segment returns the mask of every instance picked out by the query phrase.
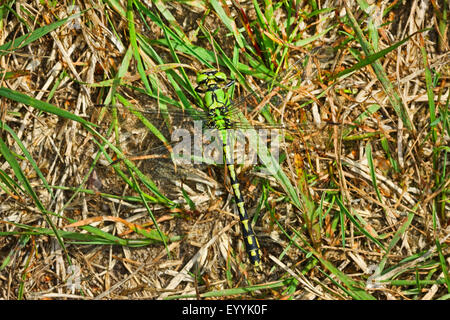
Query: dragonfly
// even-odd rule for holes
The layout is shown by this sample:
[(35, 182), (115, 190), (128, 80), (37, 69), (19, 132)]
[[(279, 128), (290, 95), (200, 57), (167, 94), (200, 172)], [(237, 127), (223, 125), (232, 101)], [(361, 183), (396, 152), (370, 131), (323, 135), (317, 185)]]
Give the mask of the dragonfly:
[[(199, 119), (203, 120), (207, 127), (216, 130), (222, 143), (222, 154), (224, 159), (224, 163), (229, 173), (229, 178), (234, 199), (239, 215), (241, 229), (247, 255), (250, 262), (255, 268), (262, 270), (262, 251), (256, 235), (252, 227), (246, 207), (244, 197), (237, 176), (235, 165), (233, 161), (233, 154), (229, 144), (230, 138), (230, 130), (238, 128), (255, 128), (236, 119), (236, 115), (239, 111), (238, 106), (254, 97), (262, 95), (261, 92), (270, 91), (271, 87), (274, 83), (279, 84), (287, 78), (293, 79), (295, 75), (299, 75), (300, 70), (305, 70), (300, 66), (304, 59), (300, 59), (287, 70), (279, 75), (274, 81), (269, 81), (262, 85), (260, 90), (251, 93), (243, 98), (232, 101), (231, 97), (230, 90), (235, 81), (228, 79), (225, 73), (215, 69), (208, 69), (202, 70), (197, 73), (196, 82), (197, 86), (195, 90), (202, 98), (204, 109), (200, 110), (195, 109), (190, 111), (190, 116), (194, 119)], [(145, 159), (146, 156), (127, 158), (133, 160)], [(277, 125), (268, 125), (267, 128), (280, 128), (283, 126)]]
[(197, 76), (197, 86), (196, 91), (203, 94), (204, 103), (208, 110), (208, 126), (216, 128), (219, 132), (222, 139), (225, 162), (229, 172), (231, 185), (239, 215), (243, 237), (249, 259), (251, 263), (254, 267), (261, 267), (261, 259), (262, 253), (256, 236), (249, 221), (249, 217), (247, 212), (233, 162), (231, 150), (228, 144), (229, 139), (228, 135), (229, 133), (228, 129), (232, 129), (231, 116), (232, 111), (230, 98), (226, 89), (232, 85), (233, 81), (226, 83), (227, 79), (226, 75), (222, 72), (213, 69), (209, 69), (200, 72)]

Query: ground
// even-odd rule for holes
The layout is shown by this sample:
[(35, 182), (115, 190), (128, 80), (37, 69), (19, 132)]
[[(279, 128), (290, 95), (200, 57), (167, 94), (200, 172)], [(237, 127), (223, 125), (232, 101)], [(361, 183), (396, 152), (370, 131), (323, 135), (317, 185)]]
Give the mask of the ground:
[[(99, 1), (77, 4), (47, 1), (38, 5), (18, 1), (2, 6), (0, 47), (1, 53), (0, 237), (0, 296), (4, 299), (427, 299), (448, 298), (449, 230), (449, 124), (448, 120), (449, 86), (448, 1), (348, 1), (347, 7), (339, 1), (308, 1), (276, 2), (273, 6), (234, 1), (232, 6), (217, 1), (135, 2), (132, 7)], [(178, 128), (192, 129), (192, 108), (199, 110), (202, 98), (194, 92), (196, 71), (217, 66), (237, 83), (233, 93), (239, 112), (240, 126), (282, 131), (280, 158), (272, 168), (247, 163), (237, 166), (239, 183), (263, 253), (261, 272), (249, 265), (227, 171), (224, 166), (204, 163), (174, 165), (170, 155), (171, 135)], [(135, 160), (135, 155), (151, 155), (151, 159)]]

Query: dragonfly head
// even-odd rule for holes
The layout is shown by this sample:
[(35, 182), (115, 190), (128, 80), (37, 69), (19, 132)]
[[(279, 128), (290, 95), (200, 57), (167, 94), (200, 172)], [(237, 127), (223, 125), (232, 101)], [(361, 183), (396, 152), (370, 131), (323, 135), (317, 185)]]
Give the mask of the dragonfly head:
[(200, 71), (197, 75), (197, 79), (196, 81), (199, 89), (202, 89), (202, 91), (211, 87), (212, 86), (217, 87), (217, 85), (223, 83), (227, 80), (227, 76), (222, 72), (218, 71), (214, 69), (207, 69)]

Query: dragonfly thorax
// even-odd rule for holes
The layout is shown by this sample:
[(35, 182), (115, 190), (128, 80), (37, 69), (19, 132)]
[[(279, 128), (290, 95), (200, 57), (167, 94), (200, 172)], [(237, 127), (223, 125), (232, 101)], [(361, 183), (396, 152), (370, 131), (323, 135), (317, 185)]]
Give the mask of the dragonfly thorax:
[(208, 112), (208, 127), (213, 128), (215, 128), (219, 130), (230, 129), (232, 128), (232, 124), (227, 106), (219, 106), (214, 108), (210, 108)]
[(233, 82), (226, 83), (227, 78), (225, 74), (213, 69), (208, 69), (197, 74), (197, 85), (196, 91), (200, 93), (204, 93), (204, 97), (203, 97), (205, 105), (208, 109), (208, 119), (207, 126), (211, 128), (215, 128), (220, 130), (229, 129), (231, 128), (230, 111), (229, 113), (230, 105), (230, 101), (227, 89)]

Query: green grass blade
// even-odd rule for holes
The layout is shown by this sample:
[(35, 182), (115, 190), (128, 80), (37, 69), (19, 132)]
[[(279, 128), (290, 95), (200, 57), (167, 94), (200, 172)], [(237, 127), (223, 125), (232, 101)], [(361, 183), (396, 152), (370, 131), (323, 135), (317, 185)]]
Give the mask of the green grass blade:
[[(363, 234), (372, 241), (378, 245), (381, 249), (385, 250), (385, 249), (382, 243), (377, 239), (370, 234), (358, 221), (349, 211), (345, 206), (342, 201), (339, 197), (338, 198), (337, 196), (336, 201), (339, 207), (356, 227)], [(363, 221), (363, 219), (357, 215), (355, 216), (357, 216), (359, 220)]]
[(42, 111), (51, 113), (63, 118), (79, 122), (80, 123), (92, 127), (96, 127), (96, 125), (87, 121), (80, 117), (70, 112), (63, 109), (57, 107), (51, 104), (31, 97), (22, 93), (4, 87), (0, 87), (0, 95), (8, 99), (31, 106)]
[(44, 207), (25, 175), (21, 169), (19, 164), (1, 137), (0, 138), (0, 152), (11, 167), (16, 177), (26, 191), (29, 196), (31, 197), (37, 208), (40, 211), (44, 218), (51, 227), (54, 233), (57, 238), (59, 244), (66, 254), (69, 264), (70, 262), (70, 258), (67, 254), (67, 251), (63, 241), (58, 232), (58, 230), (52, 221), (47, 215), (47, 211)]
[(54, 30), (67, 23), (79, 17), (88, 10), (86, 10), (74, 14), (66, 18), (45, 26), (37, 29), (32, 32), (19, 37), (4, 44), (0, 46), (0, 56), (6, 55), (13, 51), (15, 51), (26, 46), (35, 41)]
[(378, 187), (376, 175), (375, 168), (373, 161), (372, 152), (372, 148), (370, 142), (368, 142), (365, 149), (368, 162), (369, 170), (373, 186), (377, 195), (378, 200), (382, 203), (383, 203), (383, 199), (382, 199), (380, 191)]
[(0, 127), (9, 133), (14, 140), (22, 151), (25, 156), (25, 157), (31, 165), (40, 179), (51, 196), (52, 197), (53, 197), (53, 193), (46, 179), (33, 158), (26, 148), (25, 146), (16, 134), (9, 126), (5, 124), (0, 121)]
[[(398, 94), (394, 89), (394, 87), (388, 78), (380, 62), (376, 59), (371, 63), (375, 72), (383, 87), (394, 109), (406, 127), (411, 130), (413, 129), (413, 125), (412, 125), (405, 107)], [(357, 38), (363, 49), (366, 56), (371, 56), (371, 60), (375, 58), (373, 49), (367, 41), (364, 36), (364, 35), (350, 9), (346, 5), (346, 10), (347, 16), (352, 27), (355, 32)], [(393, 50), (395, 46), (399, 46), (405, 39), (404, 40), (391, 47)], [(412, 37), (413, 35), (409, 36)]]

